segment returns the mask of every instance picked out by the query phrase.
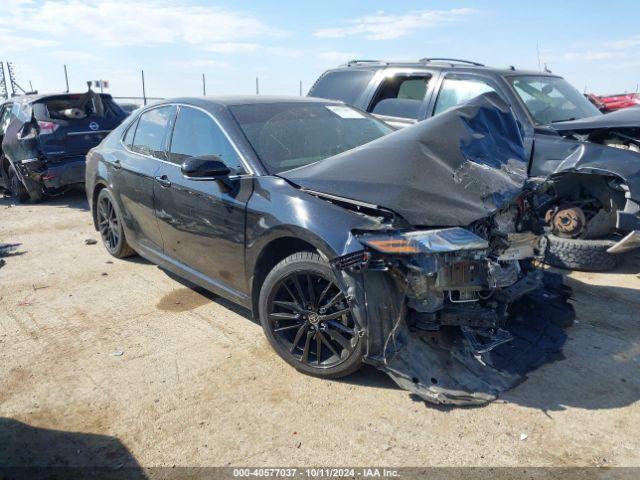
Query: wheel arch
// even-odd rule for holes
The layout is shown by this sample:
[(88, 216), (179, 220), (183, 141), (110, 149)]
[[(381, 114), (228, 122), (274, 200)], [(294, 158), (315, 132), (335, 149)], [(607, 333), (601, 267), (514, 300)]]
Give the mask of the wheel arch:
[(259, 251), (252, 263), (250, 279), (250, 295), (253, 315), (257, 318), (258, 312), (258, 304), (261, 288), (265, 278), (272, 269), (282, 260), (292, 254), (304, 251), (309, 251), (319, 253), (325, 260), (332, 256), (325, 245), (318, 239), (304, 238), (285, 233), (269, 240)]

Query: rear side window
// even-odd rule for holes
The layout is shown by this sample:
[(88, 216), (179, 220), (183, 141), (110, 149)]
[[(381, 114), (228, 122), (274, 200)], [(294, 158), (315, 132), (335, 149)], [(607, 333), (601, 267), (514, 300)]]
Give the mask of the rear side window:
[(173, 115), (174, 110), (174, 106), (166, 106), (151, 109), (141, 114), (136, 130), (131, 150), (137, 153), (154, 157), (163, 160), (167, 160), (165, 144), (166, 134)]
[(233, 147), (223, 132), (211, 117), (199, 110), (187, 107), (180, 107), (173, 133), (170, 150), (170, 161), (179, 165), (187, 158), (196, 156), (215, 155), (221, 158), (227, 166), (236, 170), (241, 170), (241, 162)]
[(371, 112), (375, 114), (380, 115), (418, 120), (419, 112), (425, 98), (430, 75), (400, 75), (385, 79), (374, 99), (370, 107)]
[(437, 114), (457, 105), (464, 103), (481, 94), (496, 91), (489, 84), (478, 78), (465, 78), (447, 77), (444, 80), (437, 98), (434, 113)]
[(364, 91), (374, 75), (374, 71), (368, 70), (347, 70), (343, 71), (335, 71), (326, 73), (322, 76), (318, 80), (309, 92), (309, 96), (314, 97), (342, 101), (348, 104), (354, 105), (359, 97)]
[(123, 139), (123, 143), (127, 148), (132, 149), (133, 145), (133, 141), (138, 121), (136, 119), (128, 129)]

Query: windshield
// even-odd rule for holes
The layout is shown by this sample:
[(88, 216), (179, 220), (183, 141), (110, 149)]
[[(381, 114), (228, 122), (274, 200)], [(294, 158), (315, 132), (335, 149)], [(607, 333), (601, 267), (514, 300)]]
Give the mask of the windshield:
[(291, 103), (252, 104), (232, 106), (230, 109), (257, 155), (268, 171), (273, 174), (310, 164), (370, 142), (393, 131), (389, 126), (348, 106), (334, 104), (290, 102)]
[(508, 78), (511, 84), (524, 103), (537, 124), (543, 125), (557, 122), (584, 118), (601, 114), (598, 109), (564, 79), (558, 77), (542, 76), (516, 76)]

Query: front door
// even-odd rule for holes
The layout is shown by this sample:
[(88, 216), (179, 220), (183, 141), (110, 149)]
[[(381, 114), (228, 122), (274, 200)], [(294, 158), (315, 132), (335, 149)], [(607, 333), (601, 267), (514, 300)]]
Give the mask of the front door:
[[(170, 143), (169, 163), (164, 164), (155, 184), (155, 197), (156, 213), (164, 244), (164, 254), (191, 270), (195, 274), (234, 294), (247, 292), (244, 267), (245, 229), (245, 208), (253, 188), (253, 178), (246, 175), (239, 154), (218, 124), (210, 114), (194, 107), (180, 106)], [(181, 164), (187, 157), (217, 154), (232, 171), (231, 180), (227, 182), (216, 180), (193, 180), (182, 175)]]
[(154, 192), (155, 178), (160, 167), (167, 159), (167, 140), (175, 114), (176, 106), (160, 106), (143, 112), (140, 117), (127, 131), (123, 139), (126, 149), (115, 150), (107, 161), (110, 175), (113, 179), (114, 193), (119, 203), (127, 236), (137, 246), (158, 253), (162, 253), (162, 242), (154, 205)]

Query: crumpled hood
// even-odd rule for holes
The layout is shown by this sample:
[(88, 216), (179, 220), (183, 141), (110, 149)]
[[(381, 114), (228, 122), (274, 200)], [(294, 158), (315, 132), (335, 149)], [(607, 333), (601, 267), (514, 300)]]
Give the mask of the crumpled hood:
[(527, 179), (527, 159), (519, 126), (508, 105), (495, 93), (488, 93), (433, 117), (354, 149), (307, 166), (280, 173), (282, 177), (305, 189), (380, 206), (393, 211), (415, 226), (465, 226), (474, 221), (487, 216), (512, 202), (520, 192)]
[(619, 110), (609, 113), (585, 118), (577, 120), (553, 123), (549, 126), (559, 132), (577, 131), (591, 131), (599, 129), (622, 128), (640, 128), (640, 107), (632, 107)]

